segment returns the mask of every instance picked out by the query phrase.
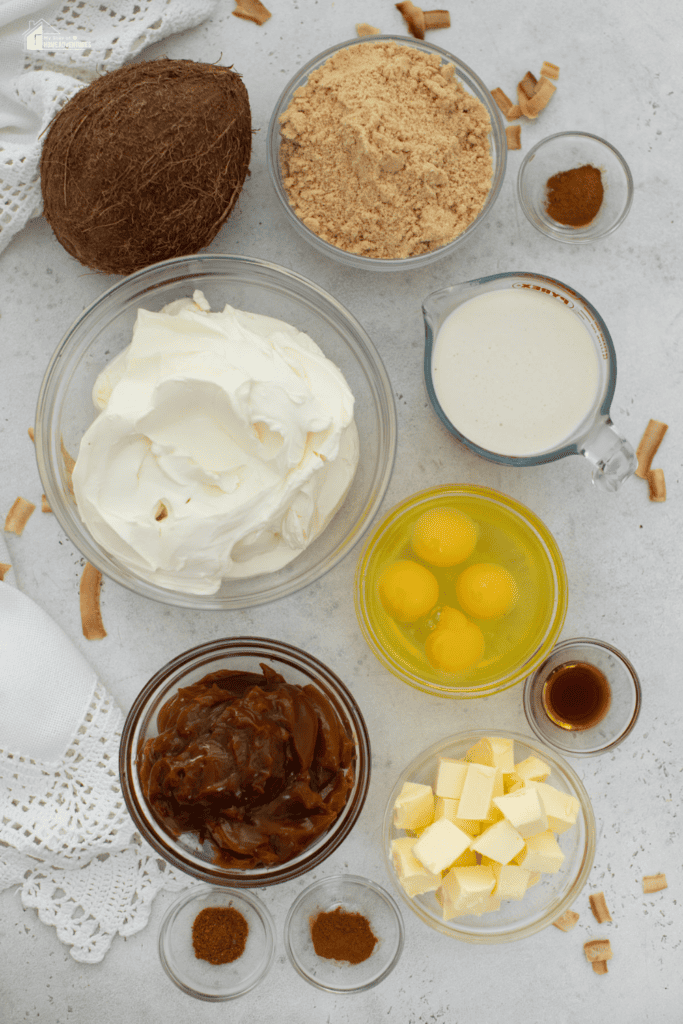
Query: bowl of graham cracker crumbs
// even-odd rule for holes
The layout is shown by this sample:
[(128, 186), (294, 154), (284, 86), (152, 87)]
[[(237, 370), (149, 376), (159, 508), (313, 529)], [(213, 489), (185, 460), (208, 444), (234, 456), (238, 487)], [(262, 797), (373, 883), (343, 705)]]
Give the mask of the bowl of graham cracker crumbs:
[(447, 51), (421, 41), (386, 35), (377, 35), (332, 46), (305, 65), (286, 86), (273, 111), (268, 130), (268, 165), (273, 184), (290, 224), (319, 251), (350, 267), (381, 270), (416, 269), (448, 255), (463, 245), (484, 221), (499, 195), (505, 173), (507, 146), (501, 115), (487, 88), (472, 70)]

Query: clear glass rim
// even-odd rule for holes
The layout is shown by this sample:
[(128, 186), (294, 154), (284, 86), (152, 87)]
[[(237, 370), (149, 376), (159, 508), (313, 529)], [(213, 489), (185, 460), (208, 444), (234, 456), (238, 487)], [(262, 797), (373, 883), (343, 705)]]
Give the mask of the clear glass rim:
[[(565, 757), (580, 758), (599, 756), (614, 749), (631, 733), (637, 722), (642, 707), (642, 690), (638, 674), (629, 659), (617, 648), (605, 641), (586, 637), (573, 637), (562, 641), (553, 648), (544, 660), (525, 680), (523, 694), (523, 706), (528, 725), (540, 741)], [(632, 681), (634, 696), (634, 709), (627, 725), (611, 742), (602, 746), (585, 750), (576, 750), (568, 746), (562, 747), (556, 745), (545, 735), (541, 732), (535, 720), (531, 702), (531, 691), (537, 677), (543, 670), (548, 660), (559, 652), (568, 650), (579, 645), (606, 650), (622, 663)]]
[[(405, 941), (405, 929), (402, 916), (398, 904), (391, 894), (378, 883), (363, 876), (348, 874), (338, 874), (324, 877), (309, 884), (296, 898), (290, 907), (284, 923), (283, 936), (286, 953), (291, 964), (300, 976), (314, 986), (322, 990), (334, 993), (355, 993), (369, 990), (385, 979), (393, 970), (401, 957)], [(390, 960), (379, 974), (364, 984), (352, 988), (335, 986), (321, 981), (306, 971), (299, 961), (291, 942), (291, 930), (293, 920), (302, 903), (317, 890), (322, 890), (331, 885), (350, 882), (371, 889), (383, 902), (391, 912), (396, 925), (396, 948)]]
[[(602, 239), (610, 235), (623, 223), (631, 208), (634, 192), (634, 182), (628, 163), (616, 147), (604, 139), (592, 133), (568, 130), (548, 136), (536, 143), (523, 159), (518, 172), (516, 185), (518, 200), (527, 219), (536, 230), (547, 237), (570, 244), (583, 244)], [(539, 151), (548, 144), (560, 139), (573, 139), (571, 138), (587, 139), (602, 145), (612, 152), (623, 170), (626, 182), (627, 198), (621, 214), (610, 227), (591, 234), (587, 229), (566, 228), (560, 225), (556, 228), (538, 222), (527, 202), (523, 187), (524, 177), (530, 162)]]
[[(265, 903), (256, 895), (246, 890), (219, 889), (213, 885), (206, 884), (192, 887), (188, 890), (183, 891), (167, 910), (160, 926), (158, 940), (158, 951), (161, 964), (167, 975), (182, 991), (191, 996), (207, 1002), (222, 1002), (239, 997), (253, 990), (265, 977), (272, 967), (275, 949), (276, 933), (273, 918)], [(248, 904), (258, 917), (264, 929), (265, 943), (261, 963), (249, 982), (228, 993), (218, 994), (209, 994), (193, 988), (179, 977), (174, 970), (166, 954), (164, 946), (166, 937), (173, 925), (178, 914), (187, 904), (215, 892), (222, 898), (228, 895), (238, 901), (242, 901)]]
[[(347, 40), (326, 49), (307, 62), (289, 81), (278, 98), (267, 128), (267, 161), (270, 178), (285, 215), (295, 229), (321, 252), (340, 262), (358, 269), (386, 271), (418, 269), (436, 260), (452, 254), (456, 249), (488, 216), (501, 190), (505, 175), (507, 159), (507, 144), (502, 115), (486, 85), (470, 67), (447, 50), (426, 41), (390, 34), (380, 34)], [(389, 41), (440, 56), (444, 62), (455, 64), (457, 79), (485, 105), (491, 121), (491, 150), (493, 166), (492, 184), (484, 205), (476, 219), (455, 239), (443, 246), (420, 255), (401, 259), (382, 259), (356, 255), (326, 242), (304, 225), (289, 205), (281, 180), (279, 165), (280, 138), (279, 133), (279, 117), (289, 103), (294, 89), (303, 84), (309, 74), (338, 51), (354, 46)]]
[[(594, 814), (589, 796), (580, 778), (561, 754), (535, 738), (512, 731), (497, 729), (469, 729), (438, 741), (416, 756), (404, 769), (388, 797), (382, 825), (382, 842), (385, 867), (403, 902), (429, 927), (447, 936), (474, 944), (496, 944), (526, 938), (547, 927), (572, 905), (586, 884), (594, 861), (596, 846), (596, 830)], [(391, 835), (393, 827), (393, 805), (403, 783), (419, 772), (425, 763), (456, 745), (472, 745), (485, 735), (509, 738), (522, 744), (548, 763), (570, 786), (580, 803), (585, 825), (585, 843), (578, 872), (569, 889), (561, 899), (535, 920), (526, 925), (518, 926), (496, 933), (479, 933), (430, 918), (415, 901), (410, 899), (397, 880), (390, 855)], [(462, 920), (455, 917), (452, 921)]]
[[(446, 484), (426, 489), (405, 498), (388, 511), (366, 540), (356, 568), (354, 583), (354, 602), (357, 620), (367, 644), (381, 663), (395, 676), (415, 689), (432, 696), (449, 699), (473, 699), (493, 695), (518, 684), (547, 657), (564, 623), (568, 602), (568, 584), (563, 557), (552, 534), (545, 524), (531, 509), (509, 496), (490, 488), (473, 484)], [(375, 547), (383, 535), (401, 515), (436, 497), (451, 495), (457, 497), (470, 495), (501, 503), (523, 521), (533, 532), (543, 549), (552, 573), (555, 584), (553, 609), (542, 642), (523, 664), (500, 679), (478, 686), (451, 688), (427, 681), (394, 661), (386, 652), (367, 615), (366, 583), (367, 567)]]
[(606, 386), (601, 396), (598, 417), (609, 417), (617, 376), (616, 351), (607, 325), (595, 307), (580, 293), (574, 288), (557, 279), (533, 272), (521, 271), (509, 271), (481, 277), (440, 289), (427, 296), (422, 307), (425, 324), (425, 345), (423, 363), (423, 372), (426, 390), (433, 409), (444, 426), (464, 447), (488, 461), (514, 467), (539, 465), (558, 460), (567, 456), (580, 454), (581, 445), (593, 430), (597, 416), (590, 414), (590, 422), (586, 424), (586, 416), (578, 428), (579, 434), (570, 442), (550, 451), (542, 452), (532, 456), (507, 456), (484, 449), (461, 433), (452, 423), (444, 411), (435, 392), (431, 369), (433, 349), (436, 340), (429, 311), (426, 307), (429, 301), (453, 290), (471, 285), (480, 285), (513, 278), (526, 278), (560, 287), (584, 304), (594, 317), (603, 335), (609, 354), (609, 370), (606, 380)]
[[(298, 877), (321, 863), (343, 842), (355, 825), (363, 808), (370, 785), (372, 755), (369, 733), (361, 710), (352, 693), (335, 672), (313, 655), (285, 642), (262, 637), (238, 636), (210, 641), (181, 653), (159, 669), (139, 692), (124, 722), (119, 749), (119, 774), (124, 800), (137, 829), (162, 858), (181, 871), (211, 886), (247, 889), (272, 885)], [(201, 668), (207, 674), (231, 659), (244, 657), (267, 660), (279, 666), (289, 666), (317, 683), (338, 712), (342, 712), (353, 731), (356, 748), (355, 780), (346, 803), (333, 825), (313, 845), (291, 860), (272, 867), (241, 872), (216, 866), (190, 855), (159, 825), (148, 807), (140, 786), (136, 764), (139, 749), (148, 724), (155, 716), (174, 687), (189, 671)]]
[[(206, 253), (176, 258), (152, 265), (112, 284), (76, 317), (55, 349), (44, 374), (37, 401), (35, 425), (35, 450), (39, 474), (48, 501), (61, 527), (79, 552), (107, 577), (134, 593), (172, 606), (213, 610), (238, 609), (257, 606), (292, 594), (319, 579), (337, 565), (355, 546), (369, 528), (387, 489), (393, 468), (397, 443), (397, 420), (393, 389), (379, 352), (362, 326), (338, 300), (315, 283), (288, 269), (261, 259), (233, 254)], [(344, 325), (354, 343), (348, 346), (363, 369), (377, 412), (378, 456), (369, 492), (362, 509), (344, 540), (325, 558), (299, 576), (287, 575), (277, 584), (268, 573), (251, 579), (265, 581), (253, 594), (244, 596), (239, 588), (235, 594), (209, 595), (186, 594), (157, 586), (123, 570), (117, 561), (96, 544), (85, 527), (81, 527), (63, 493), (57, 470), (61, 457), (60, 440), (52, 429), (60, 386), (67, 380), (87, 350), (93, 331), (133, 298), (183, 280), (203, 276), (219, 278), (231, 269), (236, 277), (241, 273), (263, 273), (282, 280), (282, 290), (288, 292), (287, 284), (291, 281), (306, 294), (311, 304)]]

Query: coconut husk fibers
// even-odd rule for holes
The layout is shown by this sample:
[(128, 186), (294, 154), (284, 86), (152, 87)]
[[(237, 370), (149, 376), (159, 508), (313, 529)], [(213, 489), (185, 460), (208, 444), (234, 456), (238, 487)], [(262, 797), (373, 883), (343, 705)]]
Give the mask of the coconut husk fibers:
[(41, 181), (45, 216), (63, 247), (84, 265), (108, 273), (127, 274), (164, 259), (195, 253), (210, 243), (234, 207), (247, 174), (251, 151), (251, 115), (247, 91), (240, 76), (232, 68), (183, 60), (162, 59), (123, 67), (100, 78), (76, 94), (52, 120), (41, 157)]

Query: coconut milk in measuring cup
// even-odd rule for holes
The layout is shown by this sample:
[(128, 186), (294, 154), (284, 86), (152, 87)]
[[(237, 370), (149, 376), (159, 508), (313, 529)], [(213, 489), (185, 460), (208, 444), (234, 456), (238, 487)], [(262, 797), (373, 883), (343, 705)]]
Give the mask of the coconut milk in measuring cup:
[(634, 472), (638, 462), (632, 447), (614, 428), (609, 414), (616, 381), (616, 353), (606, 326), (596, 309), (573, 289), (553, 279), (530, 273), (505, 273), (458, 284), (431, 294), (423, 304), (426, 333), (424, 368), (427, 390), (435, 411), (449, 431), (469, 449), (491, 461), (514, 466), (535, 465), (573, 454), (582, 454), (594, 465), (593, 480), (604, 489), (614, 491)]

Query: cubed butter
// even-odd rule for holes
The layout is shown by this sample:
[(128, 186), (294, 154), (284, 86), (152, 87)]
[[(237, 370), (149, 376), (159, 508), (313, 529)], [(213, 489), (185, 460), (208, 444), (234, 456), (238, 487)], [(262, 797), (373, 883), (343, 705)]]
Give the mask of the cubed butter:
[(458, 816), (459, 801), (446, 798), (437, 797), (435, 801), (435, 820), (442, 818), (446, 818), (473, 837), (479, 834), (481, 830), (481, 825), (478, 820), (462, 819)]
[(480, 820), (485, 819), (489, 811), (498, 769), (476, 763), (470, 763), (468, 767), (460, 799), (458, 813), (460, 818)]
[(527, 891), (531, 874), (527, 869), (515, 864), (507, 864), (503, 865), (492, 862), (491, 867), (496, 879), (496, 885), (492, 895), (504, 900), (521, 900)]
[(443, 757), (439, 759), (434, 787), (435, 796), (451, 799), (459, 799), (462, 791), (468, 766), (464, 761)]
[(412, 850), (413, 854), (424, 867), (428, 871), (434, 874), (440, 873), (452, 865), (454, 861), (470, 847), (471, 837), (446, 818), (440, 818), (427, 827), (420, 837), (414, 844)]
[(444, 878), (438, 891), (442, 908), (444, 921), (456, 916), (476, 913), (491, 894), (495, 885), (495, 877), (490, 867), (483, 864), (471, 867), (453, 867)]
[(545, 781), (550, 774), (551, 770), (549, 766), (535, 755), (532, 755), (515, 765), (515, 773), (524, 781)]
[(578, 799), (543, 782), (531, 781), (525, 785), (537, 791), (547, 818), (549, 829), (559, 834), (563, 833), (576, 823), (580, 806)]
[(524, 786), (524, 782), (518, 774), (514, 772), (503, 774), (504, 794), (516, 791)]
[(394, 804), (394, 824), (396, 828), (415, 830), (424, 828), (434, 820), (434, 796), (431, 787), (417, 783), (405, 782)]
[(483, 737), (468, 750), (465, 756), (466, 761), (499, 768), (504, 772), (512, 772), (514, 768), (514, 741), (508, 738), (498, 737)]
[(412, 898), (417, 895), (437, 889), (441, 883), (441, 875), (428, 872), (412, 853), (413, 838), (407, 837), (393, 840), (391, 846), (392, 861), (399, 881), (408, 896)]
[(564, 855), (552, 831), (549, 830), (531, 837), (527, 840), (524, 850), (515, 859), (516, 863), (532, 872), (557, 873), (564, 859)]
[(547, 817), (537, 791), (529, 786), (506, 795), (493, 797), (493, 803), (522, 837), (526, 838), (547, 830), (549, 826)]
[(505, 818), (489, 827), (470, 843), (470, 848), (474, 851), (501, 864), (508, 864), (524, 847), (524, 839)]

